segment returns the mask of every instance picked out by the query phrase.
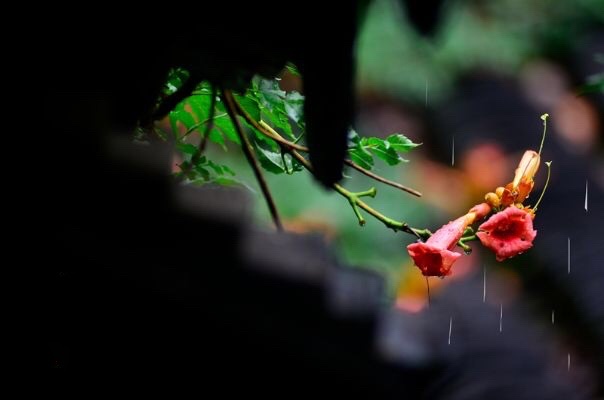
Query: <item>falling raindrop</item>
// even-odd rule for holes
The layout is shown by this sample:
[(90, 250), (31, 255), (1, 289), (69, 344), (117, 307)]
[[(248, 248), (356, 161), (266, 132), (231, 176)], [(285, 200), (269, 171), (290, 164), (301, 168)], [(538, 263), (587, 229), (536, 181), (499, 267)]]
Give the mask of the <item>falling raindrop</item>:
[(487, 302), (486, 301), (486, 265), (484, 265), (483, 268), (483, 303)]
[(426, 280), (427, 292), (428, 308), (430, 308), (431, 302), (430, 286), (429, 283), (428, 276), (425, 277)]
[(425, 85), (425, 105), (427, 108), (428, 100), (428, 83), (426, 78)]
[(500, 312), (499, 329), (500, 334), (502, 331), (502, 322), (503, 310), (503, 306), (501, 302), (500, 307)]
[(452, 344), (451, 343), (451, 339), (452, 325), (452, 315), (450, 318), (449, 328), (448, 341), (448, 345)]
[(455, 144), (454, 135), (452, 138), (452, 152), (451, 165), (454, 166), (455, 158)]
[(570, 353), (568, 353), (567, 358), (567, 371), (570, 371), (571, 357)]
[(551, 320), (552, 326), (555, 322), (555, 312), (556, 311), (552, 310), (551, 315)]
[(570, 238), (568, 238), (567, 257), (567, 269), (569, 275), (571, 271), (571, 243)]
[(585, 195), (584, 208), (587, 213), (588, 209), (588, 182), (586, 179), (585, 190)]

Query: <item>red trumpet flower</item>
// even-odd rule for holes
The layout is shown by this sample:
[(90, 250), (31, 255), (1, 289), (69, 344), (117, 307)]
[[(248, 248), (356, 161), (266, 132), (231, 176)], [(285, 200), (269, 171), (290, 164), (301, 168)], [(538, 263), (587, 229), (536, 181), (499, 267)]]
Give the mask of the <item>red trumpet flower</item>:
[(506, 208), (502, 211), (492, 215), (490, 219), (480, 225), (477, 235), (483, 245), (495, 252), (497, 261), (502, 261), (522, 253), (532, 247), (532, 243), (536, 236), (537, 231), (533, 230), (532, 215), (527, 211), (512, 206)]

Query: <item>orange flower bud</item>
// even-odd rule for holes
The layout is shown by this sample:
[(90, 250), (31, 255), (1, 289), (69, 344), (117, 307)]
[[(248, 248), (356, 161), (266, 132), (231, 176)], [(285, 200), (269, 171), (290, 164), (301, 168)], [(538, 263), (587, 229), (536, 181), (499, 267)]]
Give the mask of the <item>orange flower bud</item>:
[(515, 202), (516, 194), (513, 189), (512, 184), (513, 183), (509, 183), (503, 190), (500, 199), (500, 203), (503, 207), (507, 207), (511, 205)]
[(496, 208), (499, 207), (500, 203), (500, 199), (497, 195), (496, 193), (490, 192), (485, 195), (485, 200), (492, 208)]
[(512, 185), (515, 191), (521, 182), (532, 182), (535, 175), (539, 167), (540, 163), (540, 156), (537, 152), (530, 150), (526, 150), (515, 172), (515, 176)]

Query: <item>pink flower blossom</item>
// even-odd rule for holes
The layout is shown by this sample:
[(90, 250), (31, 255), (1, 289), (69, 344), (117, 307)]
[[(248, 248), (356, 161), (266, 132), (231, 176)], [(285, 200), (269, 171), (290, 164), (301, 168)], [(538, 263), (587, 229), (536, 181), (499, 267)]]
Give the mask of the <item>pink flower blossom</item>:
[(479, 227), (478, 237), (484, 246), (495, 252), (497, 261), (501, 261), (515, 256), (531, 248), (537, 233), (533, 228), (532, 217), (530, 213), (524, 210), (511, 206), (493, 215)]
[(413, 243), (407, 246), (408, 252), (424, 276), (438, 276), (442, 277), (450, 274), (451, 268), (453, 264), (462, 254), (451, 251), (459, 240), (467, 226), (475, 219), (475, 213), (469, 213), (447, 224), (434, 233), (425, 243)]

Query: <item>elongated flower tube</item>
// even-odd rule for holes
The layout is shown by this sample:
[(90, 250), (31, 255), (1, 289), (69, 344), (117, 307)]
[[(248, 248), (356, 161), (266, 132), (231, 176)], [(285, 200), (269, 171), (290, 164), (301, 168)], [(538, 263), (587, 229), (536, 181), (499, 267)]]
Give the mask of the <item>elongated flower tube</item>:
[(442, 277), (450, 274), (452, 265), (462, 254), (452, 251), (456, 244), (462, 236), (466, 228), (476, 220), (485, 217), (490, 211), (490, 206), (485, 202), (473, 207), (473, 208), (465, 215), (445, 225), (435, 232), (426, 242), (420, 243), (413, 243), (407, 246), (408, 252), (424, 276), (438, 276)]

